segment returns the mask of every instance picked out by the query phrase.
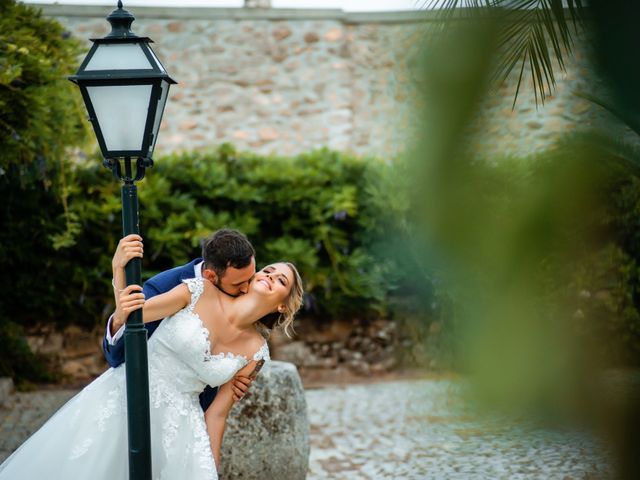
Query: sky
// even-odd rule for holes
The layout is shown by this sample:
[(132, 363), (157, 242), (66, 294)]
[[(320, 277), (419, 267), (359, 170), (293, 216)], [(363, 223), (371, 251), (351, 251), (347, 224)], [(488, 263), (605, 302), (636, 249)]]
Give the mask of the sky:
[[(341, 9), (347, 11), (385, 11), (412, 10), (423, 6), (426, 0), (271, 0), (272, 8), (324, 8)], [(132, 6), (179, 6), (186, 7), (190, 6), (209, 7), (243, 7), (244, 0), (123, 0), (124, 7)], [(98, 5), (115, 6), (116, 1), (104, 0), (29, 0), (24, 3), (55, 4)]]

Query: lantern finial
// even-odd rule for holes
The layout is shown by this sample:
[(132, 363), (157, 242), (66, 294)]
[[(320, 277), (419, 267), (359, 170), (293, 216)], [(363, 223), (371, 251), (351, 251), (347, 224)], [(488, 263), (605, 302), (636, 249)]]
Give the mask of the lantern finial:
[(135, 18), (131, 13), (123, 9), (122, 1), (118, 1), (117, 9), (111, 12), (111, 13), (107, 18), (112, 27), (112, 31), (107, 36), (107, 38), (133, 38), (137, 37), (130, 29), (131, 25)]

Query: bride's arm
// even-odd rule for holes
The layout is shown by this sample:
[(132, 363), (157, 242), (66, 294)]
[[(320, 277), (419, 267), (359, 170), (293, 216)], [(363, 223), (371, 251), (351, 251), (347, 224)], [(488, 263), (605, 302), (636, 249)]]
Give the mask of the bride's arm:
[[(205, 420), (212, 450), (218, 473), (220, 473), (221, 448), (227, 417), (234, 403), (233, 388), (232, 390), (233, 379), (222, 385), (219, 389), (213, 402), (205, 412)], [(249, 375), (254, 369), (256, 362), (252, 361), (239, 371), (236, 375)]]
[(227, 417), (233, 403), (233, 396), (231, 388), (231, 382), (227, 382), (219, 388), (214, 401), (205, 413), (205, 419), (211, 447), (217, 470), (220, 472), (221, 448)]
[[(147, 301), (145, 301), (141, 286), (135, 285), (130, 285), (120, 290), (116, 311), (114, 315), (114, 322), (119, 318), (123, 324), (130, 313), (141, 308), (143, 309), (143, 322), (146, 323), (161, 319), (177, 312), (189, 304), (191, 295), (186, 284), (180, 284), (168, 292), (155, 296)], [(122, 325), (114, 325), (115, 330)]]

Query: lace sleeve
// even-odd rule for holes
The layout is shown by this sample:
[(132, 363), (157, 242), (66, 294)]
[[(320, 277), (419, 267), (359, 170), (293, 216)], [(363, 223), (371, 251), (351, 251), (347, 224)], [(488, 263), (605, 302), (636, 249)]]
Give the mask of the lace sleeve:
[(184, 279), (182, 282), (186, 284), (188, 288), (191, 293), (191, 301), (187, 308), (188, 311), (193, 312), (194, 307), (204, 290), (204, 282), (202, 278)]
[(256, 361), (265, 360), (270, 360), (270, 354), (267, 342), (264, 342), (262, 346), (253, 356), (253, 360)]

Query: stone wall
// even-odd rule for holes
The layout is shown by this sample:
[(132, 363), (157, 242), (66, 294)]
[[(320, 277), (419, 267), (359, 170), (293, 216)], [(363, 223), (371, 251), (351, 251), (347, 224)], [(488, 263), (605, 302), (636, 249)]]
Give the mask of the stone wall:
[[(169, 72), (180, 83), (172, 88), (157, 147), (158, 152), (206, 148), (230, 141), (240, 148), (265, 153), (293, 154), (324, 146), (365, 155), (391, 156), (405, 148), (407, 135), (416, 124), (410, 110), (413, 100), (410, 64), (425, 32), (433, 25), (432, 14), (423, 12), (346, 13), (338, 10), (314, 10), (132, 7), (136, 19), (132, 28), (137, 34), (151, 37), (155, 42), (153, 46)], [(492, 134), (478, 139), (478, 146), (488, 154), (527, 154), (549, 145), (558, 133), (583, 122), (588, 106), (573, 97), (572, 91), (583, 87), (583, 67), (579, 57), (577, 63), (569, 66), (568, 73), (559, 75), (556, 95), (537, 109), (529, 88), (523, 90), (516, 111), (511, 110), (512, 88), (506, 88), (487, 102), (480, 130)], [(109, 28), (105, 18), (111, 7), (53, 5), (44, 7), (44, 13), (60, 20), (73, 35), (82, 39), (105, 36)]]

